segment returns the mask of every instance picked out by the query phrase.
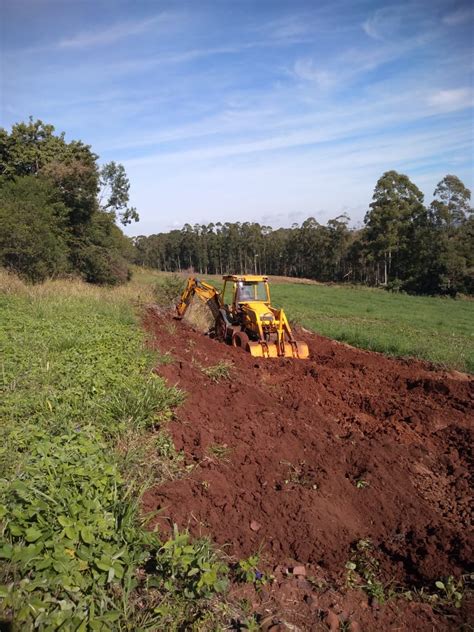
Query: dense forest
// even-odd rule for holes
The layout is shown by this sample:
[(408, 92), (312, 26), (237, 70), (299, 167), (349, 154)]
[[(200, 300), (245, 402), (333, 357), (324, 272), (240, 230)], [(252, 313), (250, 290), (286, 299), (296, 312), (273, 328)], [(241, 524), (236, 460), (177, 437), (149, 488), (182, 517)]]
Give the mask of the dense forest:
[(300, 225), (276, 229), (256, 223), (220, 223), (204, 225), (185, 225), (183, 229), (130, 239), (118, 227), (138, 220), (137, 210), (129, 206), (129, 182), (122, 165), (112, 162), (100, 166), (97, 155), (81, 141), (66, 142), (64, 134), (56, 134), (53, 126), (31, 119), (27, 122), (14, 125), (9, 133), (0, 127), (0, 265), (16, 272), (32, 282), (69, 274), (79, 275), (89, 282), (113, 284), (126, 281), (130, 275), (129, 263), (134, 263), (167, 271), (194, 271), (201, 274), (214, 274), (254, 272), (316, 279), (321, 281), (360, 283), (415, 293), (440, 294), (474, 293), (474, 219), (470, 202), (471, 194), (457, 176), (447, 175), (437, 185), (431, 203), (425, 206), (422, 191), (405, 175), (390, 170), (379, 177), (362, 229), (351, 228), (349, 216), (341, 215), (321, 225), (312, 216)]
[(79, 141), (66, 142), (64, 134), (56, 135), (54, 127), (30, 118), (29, 122), (14, 125), (10, 133), (0, 127), (0, 264), (33, 282), (68, 274), (79, 275), (89, 282), (113, 284), (124, 282), (129, 276), (129, 263), (133, 258), (133, 245), (117, 225), (117, 221), (126, 224), (139, 219), (135, 209), (128, 206), (129, 196), (129, 183), (123, 165), (112, 162), (99, 166), (98, 157), (89, 146)]
[(470, 205), (470, 192), (455, 175), (446, 175), (437, 186), (431, 204), (425, 207), (422, 191), (405, 175), (390, 171), (383, 174), (376, 184), (372, 201), (361, 229), (350, 229), (348, 215), (339, 216), (322, 225), (311, 217), (299, 225), (276, 229), (256, 223), (220, 223), (205, 225), (185, 225), (183, 229), (135, 238), (135, 260), (138, 264), (170, 271), (192, 270), (202, 274), (245, 273), (251, 272), (309, 278), (322, 281), (361, 283), (414, 293), (441, 294), (474, 293), (474, 219)]

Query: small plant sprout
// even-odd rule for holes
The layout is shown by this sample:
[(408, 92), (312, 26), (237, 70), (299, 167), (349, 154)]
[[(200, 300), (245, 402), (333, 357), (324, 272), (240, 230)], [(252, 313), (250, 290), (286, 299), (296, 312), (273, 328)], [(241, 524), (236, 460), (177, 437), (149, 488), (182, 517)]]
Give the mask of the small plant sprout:
[(225, 590), (228, 584), (226, 565), (219, 560), (208, 540), (204, 539), (192, 541), (188, 533), (180, 533), (175, 524), (173, 537), (163, 544), (156, 556), (157, 574), (157, 587), (183, 595), (185, 599), (208, 598)]
[(237, 581), (254, 584), (257, 587), (265, 585), (270, 581), (271, 577), (258, 569), (259, 559), (258, 553), (249, 557), (238, 562), (235, 567), (235, 576)]
[(243, 629), (247, 630), (250, 632), (259, 632), (261, 629), (260, 625), (255, 615), (252, 615), (244, 621), (244, 627)]
[(304, 461), (301, 461), (296, 465), (288, 461), (281, 460), (280, 464), (288, 467), (288, 471), (284, 480), (284, 483), (287, 485), (293, 484), (294, 485), (299, 485), (311, 489), (315, 490), (318, 488), (317, 484), (313, 482), (312, 478), (305, 473), (305, 467), (306, 465)]
[(225, 361), (221, 361), (215, 365), (208, 367), (202, 368), (202, 372), (209, 378), (214, 382), (217, 383), (225, 379), (229, 379), (230, 375), (230, 371), (233, 366), (231, 362), (223, 360)]
[(231, 450), (227, 444), (212, 444), (208, 449), (209, 453), (216, 458), (221, 460), (228, 461)]
[(357, 489), (363, 489), (369, 486), (369, 482), (363, 479), (358, 479), (357, 481), (356, 479), (355, 485)]
[(463, 595), (463, 582), (462, 577), (460, 580), (456, 581), (453, 576), (450, 576), (444, 581), (439, 580), (435, 582), (436, 588), (440, 591), (443, 599), (448, 605), (452, 605), (456, 608), (460, 608), (462, 603)]

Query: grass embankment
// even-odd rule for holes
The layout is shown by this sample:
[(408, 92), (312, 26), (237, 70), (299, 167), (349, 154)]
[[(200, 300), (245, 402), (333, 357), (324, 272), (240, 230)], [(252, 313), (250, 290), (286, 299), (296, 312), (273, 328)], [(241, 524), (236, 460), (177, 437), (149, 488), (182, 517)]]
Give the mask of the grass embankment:
[[(32, 288), (5, 274), (0, 279), (0, 330), (2, 394), (0, 407), (1, 427), (0, 458), (0, 620), (13, 621), (13, 630), (111, 630), (172, 629), (206, 615), (199, 602), (223, 588), (225, 572), (206, 542), (189, 543), (183, 534), (162, 545), (156, 534), (147, 534), (137, 519), (138, 487), (160, 463), (174, 469), (179, 458), (163, 427), (183, 395), (150, 371), (157, 359), (147, 352), (132, 301), (151, 299), (149, 286), (138, 283), (114, 290), (95, 288), (79, 282), (51, 282)], [(144, 572), (145, 562), (153, 572)]]
[(272, 297), (276, 305), (284, 307), (289, 317), (298, 321), (304, 326), (321, 334), (363, 348), (395, 356), (409, 356), (430, 361), (451, 368), (474, 373), (474, 338), (473, 333), (474, 301), (434, 297), (420, 297), (390, 293), (382, 290), (359, 287), (349, 287), (279, 283), (272, 286)]

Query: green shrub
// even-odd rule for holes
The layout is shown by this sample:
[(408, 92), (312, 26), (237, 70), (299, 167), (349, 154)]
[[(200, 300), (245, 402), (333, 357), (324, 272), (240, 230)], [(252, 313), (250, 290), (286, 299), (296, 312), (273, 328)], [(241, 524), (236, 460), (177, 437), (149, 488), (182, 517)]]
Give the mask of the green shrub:
[(40, 282), (47, 278), (66, 272), (69, 266), (64, 222), (67, 208), (59, 201), (57, 193), (49, 183), (31, 176), (0, 182), (0, 265), (12, 270), (31, 282)]

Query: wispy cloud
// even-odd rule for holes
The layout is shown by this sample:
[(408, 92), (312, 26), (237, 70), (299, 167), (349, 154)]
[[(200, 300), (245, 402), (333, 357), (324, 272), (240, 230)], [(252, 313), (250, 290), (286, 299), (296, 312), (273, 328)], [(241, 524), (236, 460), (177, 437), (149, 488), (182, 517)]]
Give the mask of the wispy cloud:
[(402, 15), (400, 7), (384, 7), (375, 11), (368, 19), (363, 22), (362, 27), (366, 34), (370, 37), (377, 40), (383, 40), (395, 32), (399, 30), (402, 22)]
[(61, 39), (58, 43), (58, 48), (67, 49), (74, 49), (89, 48), (95, 46), (107, 45), (129, 37), (141, 34), (160, 24), (163, 25), (170, 20), (170, 14), (166, 13), (161, 14), (141, 20), (132, 20), (119, 22), (105, 27), (101, 29), (81, 31), (71, 36)]
[(369, 37), (377, 41), (383, 41), (392, 42), (396, 40), (402, 41), (407, 38), (411, 39), (422, 34), (433, 27), (434, 19), (431, 14), (419, 3), (410, 3), (396, 4), (380, 8), (374, 11), (362, 24), (362, 28)]
[(290, 14), (283, 17), (267, 21), (257, 26), (254, 30), (261, 34), (266, 39), (281, 41), (285, 41), (294, 43), (299, 41), (303, 41), (307, 39), (313, 29), (314, 17), (306, 15), (298, 15)]
[(474, 106), (474, 90), (469, 87), (465, 87), (461, 88), (439, 90), (429, 95), (427, 100), (429, 105), (439, 110), (448, 112), (462, 109)]
[(336, 78), (333, 74), (326, 70), (318, 67), (312, 59), (307, 58), (296, 59), (293, 69), (294, 75), (299, 79), (312, 82), (316, 84), (323, 89), (329, 88), (336, 83)]
[[(174, 130), (174, 140), (185, 141), (182, 145), (161, 146), (157, 143), (159, 151), (127, 161), (127, 166), (193, 162), (207, 165), (229, 159), (266, 153), (281, 155), (290, 150), (319, 151), (318, 147), (324, 147), (325, 152), (336, 152), (340, 146), (351, 147), (352, 152), (360, 156), (357, 147), (373, 146), (377, 141), (379, 149), (390, 150), (401, 134), (400, 129), (441, 113), (464, 108), (462, 99), (467, 99), (465, 94), (446, 96), (442, 90), (427, 101), (421, 91), (415, 91), (407, 95), (394, 95), (371, 102), (350, 103), (337, 108), (330, 105), (326, 111), (309, 116), (296, 117), (280, 115), (271, 117), (262, 112), (257, 113), (257, 120), (252, 119), (253, 129), (245, 126), (250, 122), (244, 118), (233, 130), (239, 132), (233, 141), (229, 136), (229, 129), (222, 125), (223, 119), (198, 123), (195, 127)], [(186, 141), (199, 139), (198, 145), (187, 146)], [(418, 139), (430, 137), (430, 133), (423, 132)], [(260, 129), (260, 136), (256, 138), (255, 128)], [(410, 134), (415, 139), (413, 132), (403, 132), (404, 136)], [(448, 145), (453, 146), (454, 135)], [(449, 138), (450, 130), (443, 138)], [(381, 137), (383, 141), (373, 140)]]

